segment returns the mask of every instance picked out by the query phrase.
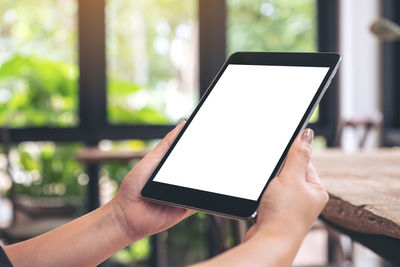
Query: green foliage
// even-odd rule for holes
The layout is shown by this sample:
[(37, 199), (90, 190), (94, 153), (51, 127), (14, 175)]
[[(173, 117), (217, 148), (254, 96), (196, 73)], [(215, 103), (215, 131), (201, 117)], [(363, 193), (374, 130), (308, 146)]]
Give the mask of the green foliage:
[(316, 51), (316, 5), (315, 0), (256, 0), (252, 1), (242, 0), (227, 0), (228, 10), (227, 33), (227, 50), (229, 54), (237, 51), (289, 51)]
[(16, 55), (8, 61), (2, 64), (0, 68), (0, 90), (4, 98), (0, 103), (0, 124), (12, 127), (35, 126), (54, 126), (63, 127), (77, 124), (77, 80), (78, 74), (77, 70), (73, 65), (41, 59), (35, 56), (24, 56)]
[(133, 82), (121, 81), (113, 79), (109, 82), (108, 87), (109, 96), (108, 97), (108, 104), (107, 108), (108, 114), (108, 120), (113, 123), (126, 124), (136, 123), (139, 124), (147, 123), (156, 124), (166, 124), (170, 123), (170, 119), (160, 111), (159, 111), (154, 107), (148, 104), (144, 106), (137, 109), (131, 106), (127, 100), (130, 97), (135, 97), (135, 93), (140, 92), (146, 90), (135, 84)]
[(131, 245), (118, 252), (110, 258), (112, 259), (110, 260), (116, 261), (127, 264), (132, 262), (133, 261), (143, 261), (148, 259), (150, 255), (151, 249), (150, 238), (148, 237), (138, 241)]
[[(10, 127), (43, 126), (64, 127), (78, 125), (78, 70), (74, 65), (66, 63), (52, 61), (38, 57), (33, 55), (27, 56), (16, 55), (9, 60), (3, 63), (0, 67), (0, 94), (4, 98), (0, 100), (0, 125), (6, 125)], [(160, 124), (169, 122), (168, 118), (152, 106), (148, 105), (135, 110), (130, 107), (125, 101), (128, 96), (134, 96), (135, 92), (144, 90), (133, 82), (129, 82), (111, 79), (109, 83), (109, 88), (112, 93), (109, 98), (108, 115), (110, 120), (120, 123), (142, 123), (147, 122)]]
[[(175, 90), (184, 96), (191, 95), (183, 101), (189, 102), (197, 96), (188, 88), (181, 88), (182, 78), (182, 66), (174, 62), (173, 58), (184, 61), (189, 60), (185, 57), (193, 58), (195, 54), (186, 55), (183, 48), (193, 36), (192, 29), (196, 15), (196, 0), (140, 0), (136, 1), (114, 0), (108, 0), (106, 7), (107, 74), (110, 79), (139, 83), (138, 96), (147, 96), (139, 103), (132, 101), (132, 93), (127, 92), (122, 95), (117, 91), (121, 90), (110, 83), (107, 88), (108, 100), (108, 118), (111, 123), (122, 124), (130, 124), (134, 123), (167, 124), (173, 123), (174, 119), (167, 107), (171, 102), (167, 103), (168, 95)], [(174, 54), (172, 47), (178, 45), (181, 49), (176, 49)], [(118, 114), (111, 112), (110, 108), (118, 110)], [(128, 28), (124, 25), (133, 25)]]
[(168, 237), (167, 241), (169, 264), (171, 266), (183, 266), (195, 263), (205, 259), (209, 256), (207, 232), (208, 230), (208, 225), (205, 217), (203, 213), (200, 212), (186, 219), (175, 226), (168, 231)]
[[(170, 44), (176, 35), (177, 27), (182, 24), (189, 24), (196, 16), (196, 0), (139, 0), (135, 1), (117, 0), (108, 0), (106, 10), (107, 43), (108, 75), (115, 78), (130, 81), (136, 68), (135, 63), (135, 59), (139, 58), (148, 62), (149, 77), (148, 88), (153, 88), (159, 81), (168, 81), (176, 75), (177, 70), (171, 61), (171, 57), (169, 53), (158, 53), (154, 47), (154, 42), (159, 36)], [(134, 38), (145, 38), (145, 49), (146, 55), (141, 54), (142, 51), (134, 51), (133, 44)], [(136, 29), (136, 27), (126, 27), (126, 25), (131, 25), (136, 22), (144, 24), (142, 29)], [(161, 33), (157, 30), (161, 23), (166, 27), (165, 33)], [(138, 17), (140, 22), (133, 20), (134, 15)], [(140, 31), (144, 31), (145, 36), (141, 36)], [(113, 90), (109, 90), (113, 94)]]
[(2, 0), (0, 3), (0, 45), (1, 49), (0, 58), (0, 64), (17, 54), (30, 55), (35, 55), (56, 61), (60, 61), (70, 63), (76, 65), (77, 58), (77, 11), (78, 1), (30, 0)]
[(83, 147), (79, 144), (56, 144), (52, 142), (41, 142), (37, 143), (29, 142), (24, 142), (13, 150), (18, 153), (19, 161), (13, 164), (18, 171), (14, 172), (14, 179), (16, 182), (16, 191), (20, 194), (37, 197), (46, 196), (44, 197), (55, 196), (82, 196), (85, 192), (85, 187), (77, 182), (79, 175), (85, 175), (82, 164), (75, 161), (74, 158), (77, 151)]

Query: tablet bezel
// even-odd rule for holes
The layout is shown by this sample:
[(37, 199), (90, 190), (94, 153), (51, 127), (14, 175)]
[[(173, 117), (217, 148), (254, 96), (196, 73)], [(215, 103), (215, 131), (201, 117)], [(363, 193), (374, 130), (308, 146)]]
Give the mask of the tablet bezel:
[[(316, 107), (324, 94), (336, 72), (339, 65), (340, 59), (339, 54), (333, 53), (281, 53), (259, 52), (238, 52), (231, 55), (223, 65), (194, 110), (181, 131), (148, 180), (141, 192), (141, 196), (145, 199), (171, 205), (194, 209), (224, 216), (242, 219), (247, 219), (256, 211), (262, 196), (270, 181), (278, 174), (291, 145), (299, 133), (306, 125)], [(220, 194), (174, 185), (153, 181), (159, 170), (203, 104), (225, 70), (229, 64), (256, 65), (289, 66), (329, 67), (328, 71), (287, 145), (278, 162), (262, 191), (257, 201)]]

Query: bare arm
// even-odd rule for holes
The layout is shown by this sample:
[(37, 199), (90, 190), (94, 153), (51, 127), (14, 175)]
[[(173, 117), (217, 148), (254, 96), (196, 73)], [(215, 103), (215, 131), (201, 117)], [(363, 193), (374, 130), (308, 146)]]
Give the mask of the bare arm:
[(61, 227), (32, 239), (3, 248), (14, 266), (92, 266), (97, 265), (124, 247), (144, 237), (151, 235), (169, 228), (188, 216), (192, 215), (194, 211), (144, 202), (140, 197), (140, 192), (146, 181), (184, 125), (183, 121), (161, 141), (159, 145), (137, 164), (125, 177), (116, 196), (112, 201), (92, 212)]
[(5, 251), (14, 266), (95, 266), (127, 245), (135, 241), (125, 234), (124, 230), (121, 226), (121, 214), (116, 213), (115, 204), (114, 200), (100, 208), (61, 227), (32, 239), (19, 243), (5, 247)]
[(302, 241), (301, 235), (291, 235), (287, 232), (283, 231), (279, 232), (271, 230), (269, 231), (259, 232), (250, 239), (220, 255), (207, 261), (206, 261), (194, 266), (204, 267), (213, 266), (266, 266), (271, 267), (275, 266), (279, 267), (286, 266), (290, 266)]

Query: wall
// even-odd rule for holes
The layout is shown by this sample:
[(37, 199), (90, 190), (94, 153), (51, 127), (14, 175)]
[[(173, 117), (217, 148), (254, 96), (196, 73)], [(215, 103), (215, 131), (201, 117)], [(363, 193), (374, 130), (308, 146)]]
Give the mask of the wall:
[[(357, 117), (369, 116), (377, 113), (379, 109), (379, 91), (380, 87), (379, 80), (380, 67), (379, 58), (379, 43), (377, 39), (369, 30), (371, 25), (379, 16), (379, 7), (380, 5), (378, 0), (341, 0), (339, 3), (340, 10), (339, 27), (340, 51), (342, 58), (342, 63), (340, 73), (340, 104), (339, 113), (341, 118), (347, 119)], [(342, 145), (346, 151), (352, 151), (356, 149), (357, 145), (357, 135), (361, 132), (346, 128), (343, 134)], [(370, 135), (366, 146), (370, 148), (378, 145), (378, 135), (375, 133)]]

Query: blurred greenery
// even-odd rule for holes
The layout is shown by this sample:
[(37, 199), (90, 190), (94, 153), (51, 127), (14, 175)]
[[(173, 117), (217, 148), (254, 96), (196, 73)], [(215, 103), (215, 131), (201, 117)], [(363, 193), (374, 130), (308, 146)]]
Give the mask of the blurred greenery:
[[(136, 1), (116, 0), (108, 0), (106, 8), (106, 24), (107, 74), (110, 79), (122, 80), (125, 84), (138, 83), (142, 89), (133, 94), (134, 90), (121, 93), (121, 89), (113, 86), (110, 82), (107, 89), (108, 99), (108, 120), (112, 123), (142, 123), (162, 124), (175, 122), (190, 113), (198, 98), (198, 92), (194, 88), (197, 84), (195, 62), (197, 57), (195, 41), (196, 14), (197, 10), (196, 0), (140, 0)], [(124, 107), (117, 115), (111, 108)], [(157, 117), (152, 110), (158, 111)], [(123, 25), (133, 25), (127, 28)]]
[(168, 248), (168, 258), (169, 266), (181, 266), (196, 263), (209, 257), (208, 241), (208, 234), (209, 227), (204, 213), (198, 212), (197, 214), (184, 220), (174, 227), (168, 230), (167, 248)]
[(139, 86), (132, 82), (122, 81), (112, 79), (108, 83), (108, 90), (113, 93), (108, 94), (108, 104), (107, 108), (108, 112), (108, 120), (111, 122), (124, 124), (131, 123), (142, 124), (146, 123), (155, 124), (169, 124), (171, 121), (166, 115), (159, 111), (154, 107), (150, 105), (146, 105), (142, 107), (138, 108), (132, 108), (126, 100), (146, 90), (146, 89)]
[(50, 142), (24, 142), (13, 148), (10, 158), (12, 163), (13, 177), (16, 187), (16, 193), (36, 197), (52, 197), (56, 196), (79, 197), (85, 194), (87, 180), (84, 170), (83, 165), (74, 160), (76, 152), (83, 147), (80, 143), (70, 144), (66, 144)]
[(16, 55), (9, 60), (3, 63), (0, 67), (0, 94), (4, 98), (0, 103), (0, 125), (5, 125), (9, 127), (38, 126), (54, 126), (63, 127), (77, 124), (77, 105), (78, 101), (77, 84), (78, 73), (76, 68), (71, 64), (59, 62), (55, 62), (38, 57), (34, 55), (28, 56)]
[[(128, 81), (133, 80), (136, 70), (142, 66), (136, 65), (135, 59), (140, 58), (147, 62), (148, 76), (148, 84), (149, 89), (154, 88), (159, 81), (167, 81), (175, 77), (179, 70), (179, 66), (175, 65), (171, 56), (172, 42), (178, 38), (191, 38), (193, 35), (190, 28), (196, 19), (197, 5), (195, 0), (139, 0), (135, 1), (119, 0), (107, 0), (106, 13), (106, 18), (107, 36), (106, 35), (107, 46), (108, 75), (114, 77)], [(135, 41), (138, 37), (142, 39), (144, 47), (138, 48), (144, 50), (138, 51), (134, 51)], [(159, 47), (158, 45), (161, 40), (165, 47)], [(131, 25), (133, 27), (125, 27), (125, 25)], [(179, 31), (188, 31), (181, 34)], [(138, 25), (132, 25), (135, 21)], [(142, 56), (141, 52), (147, 52)]]
[(317, 50), (316, 27), (316, 0), (255, 0), (251, 1), (241, 0), (227, 0), (228, 11), (227, 24), (227, 53), (230, 54), (236, 51), (266, 51), (271, 52), (275, 51), (288, 52), (300, 51), (301, 52), (314, 52)]
[(133, 261), (144, 261), (150, 257), (151, 250), (150, 237), (147, 237), (143, 239), (138, 241), (124, 249), (118, 252), (114, 255), (111, 258), (111, 260), (120, 262), (121, 263), (128, 264), (132, 262)]
[[(74, 65), (66, 63), (51, 61), (34, 55), (26, 56), (16, 55), (9, 60), (3, 63), (0, 67), (0, 101), (0, 125), (5, 125), (9, 127), (42, 126), (64, 127), (78, 124), (77, 112), (78, 106), (78, 70)], [(108, 86), (113, 93), (110, 97), (109, 106), (108, 105), (110, 118), (117, 118), (121, 122), (135, 122), (168, 123), (169, 119), (164, 115), (151, 106), (144, 106), (133, 113), (129, 107), (122, 104), (120, 100), (132, 95), (144, 89), (132, 82), (127, 82), (111, 79)]]
[(60, 127), (77, 125), (79, 121), (77, 115), (78, 100), (77, 95), (77, 82), (78, 72), (76, 67), (77, 55), (77, 28), (76, 17), (77, 1), (21, 0), (1, 0), (0, 5), (0, 120), (0, 125), (8, 125), (12, 127), (37, 126), (49, 126)]

